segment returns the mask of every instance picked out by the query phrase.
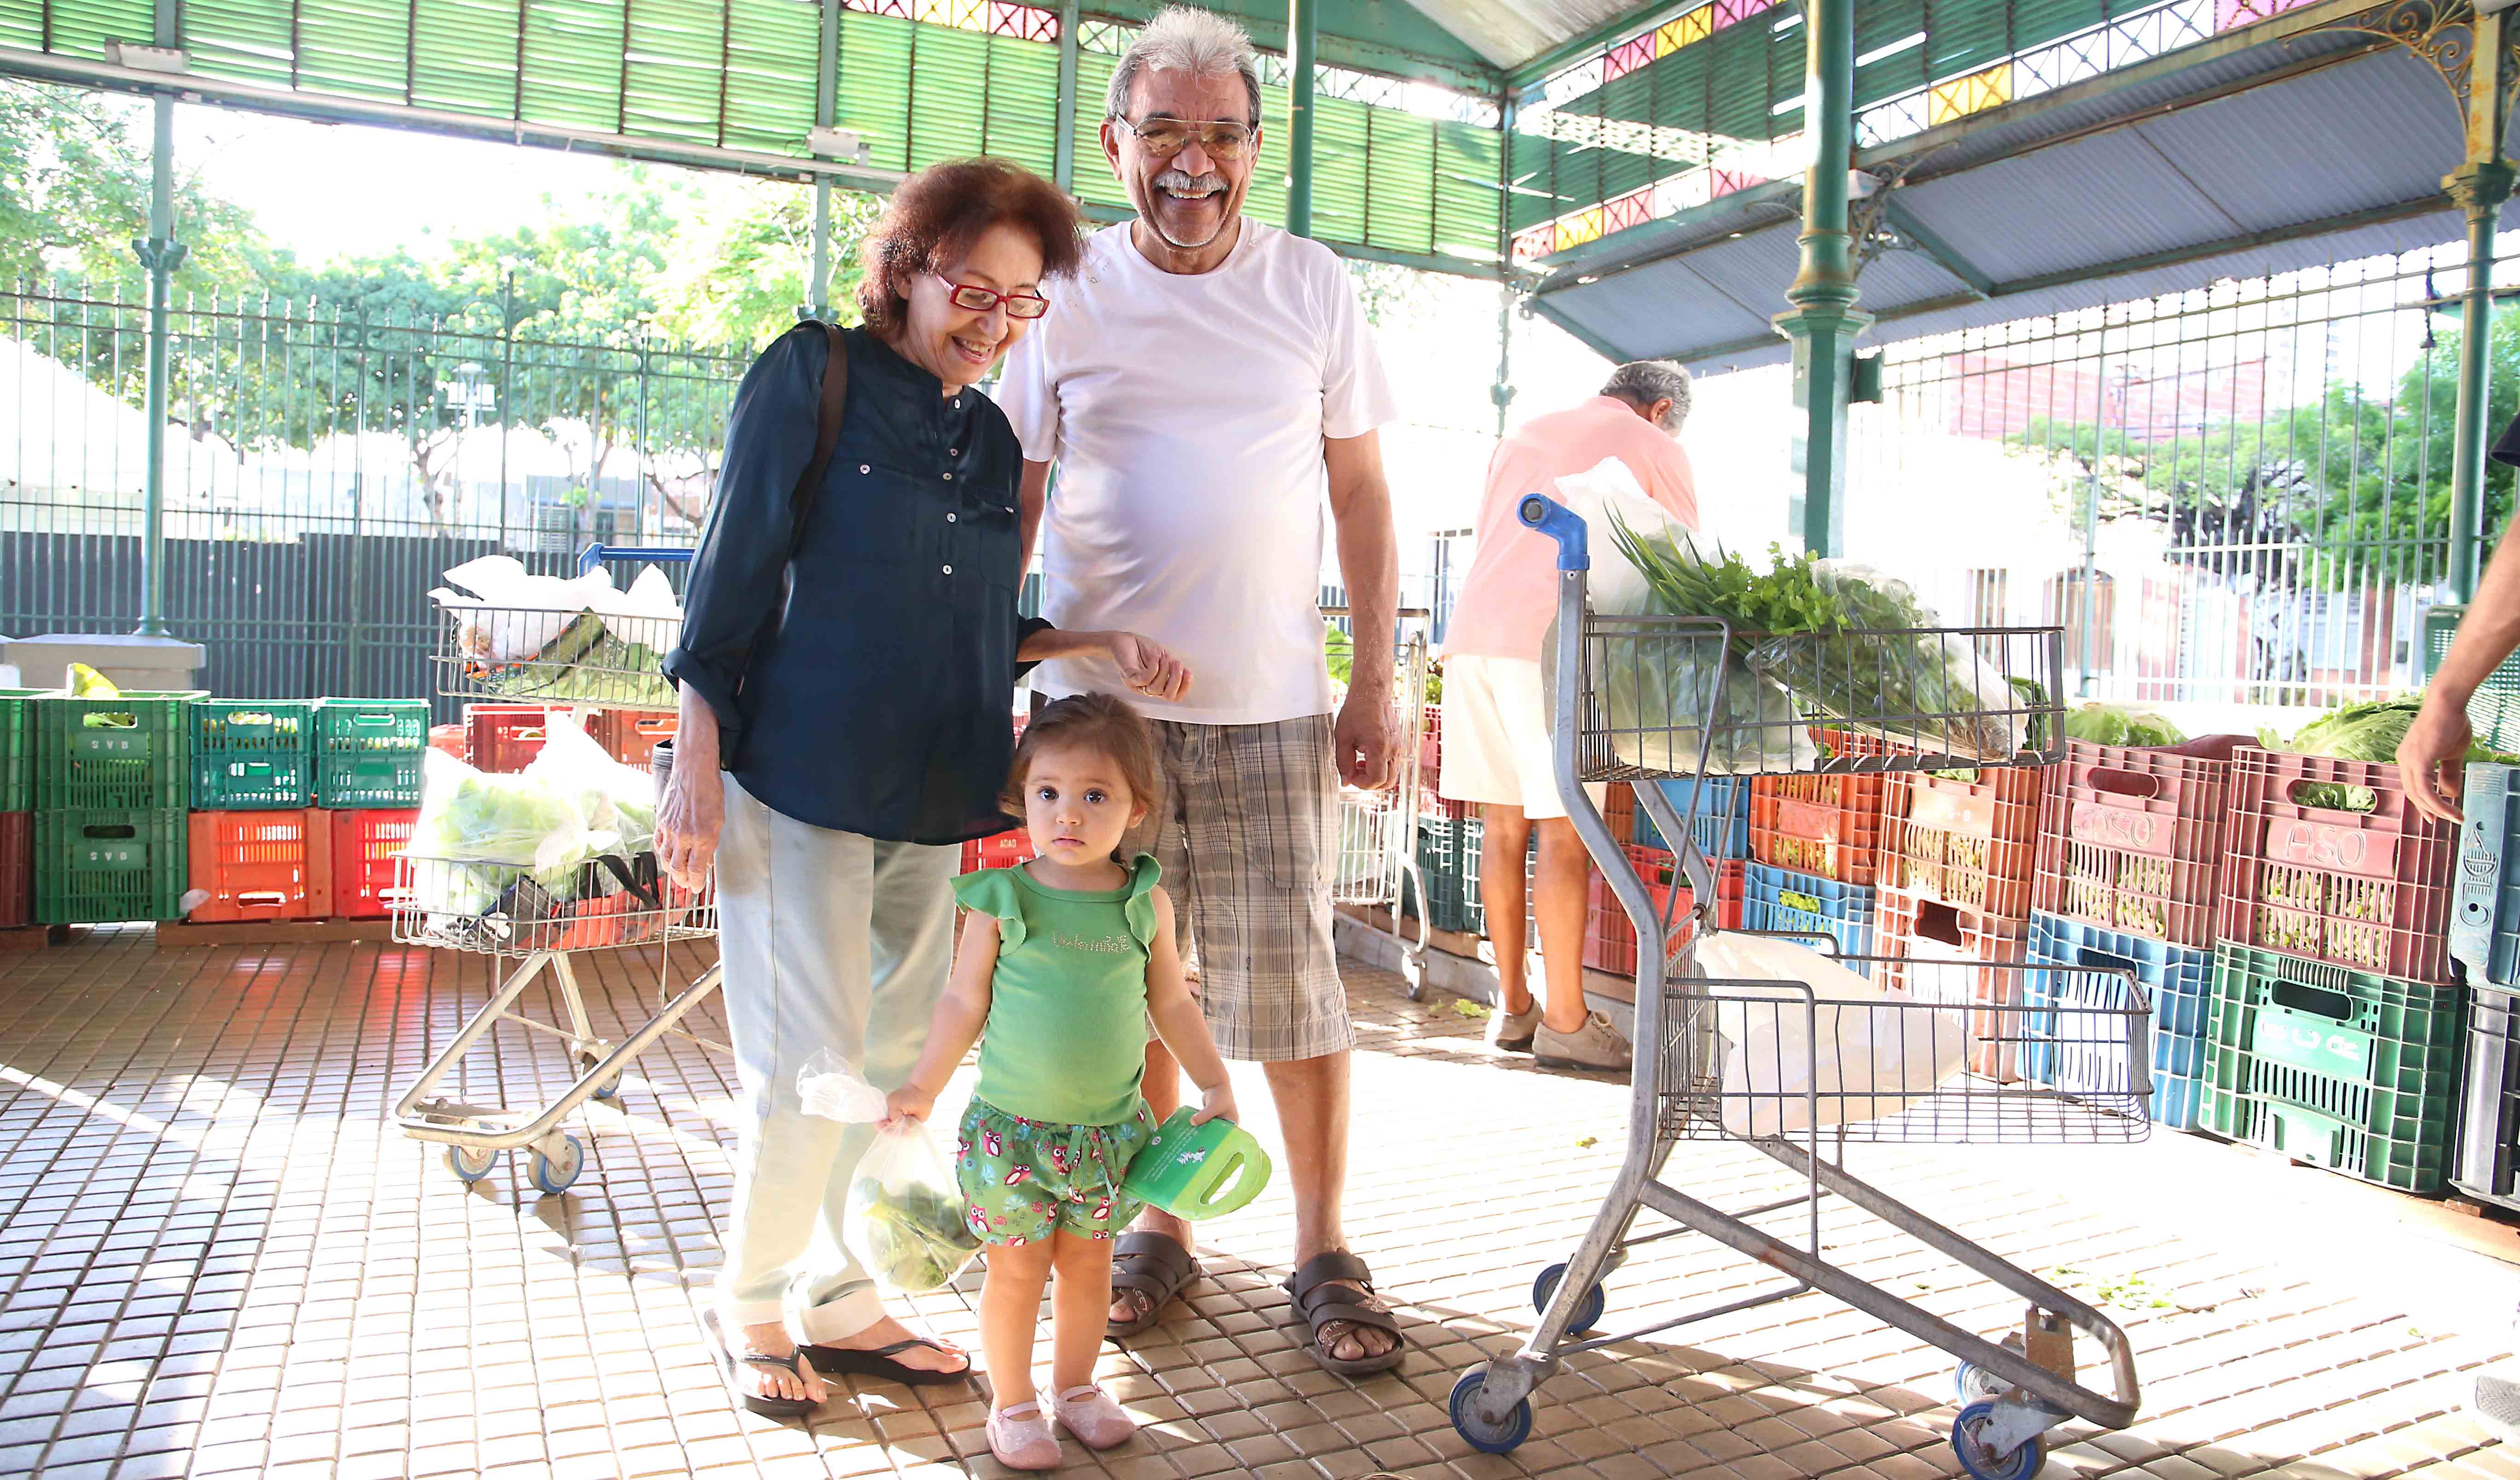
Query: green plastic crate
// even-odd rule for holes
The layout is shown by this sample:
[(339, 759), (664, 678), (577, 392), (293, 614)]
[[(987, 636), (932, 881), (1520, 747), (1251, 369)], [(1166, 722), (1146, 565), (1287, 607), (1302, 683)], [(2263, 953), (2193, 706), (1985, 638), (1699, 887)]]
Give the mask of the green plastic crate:
[(427, 746), (430, 711), (427, 700), (324, 697), (315, 702), (317, 751), (326, 755), (418, 752)]
[(313, 785), (314, 701), (304, 700), (250, 700), (216, 698), (197, 701), (192, 708), (193, 755), (192, 807), (196, 810), (294, 809), (308, 806)]
[(39, 812), (35, 824), (35, 919), (45, 925), (180, 919), (187, 881), (187, 813), (180, 809), (100, 810), (75, 809)]
[[(2492, 748), (2506, 752), (2520, 751), (2520, 655), (2506, 660), (2477, 688), (2468, 705), (2471, 724), (2477, 738)], [(2447, 654), (2457, 627), (2468, 608), (2457, 604), (2428, 607), (2424, 617), (2424, 677), (2428, 682)]]
[(413, 808), (421, 804), (424, 780), (424, 753), (417, 751), (403, 754), (318, 754), (316, 762), (315, 805), (329, 809)]
[(2351, 1176), (2410, 1193), (2439, 1193), (2447, 1183), (2465, 1046), (2462, 1037), (2467, 992), (2463, 986), (2413, 983), (2226, 941), (2217, 946), (2213, 1012), (2209, 1025), (2207, 1129)]
[(132, 811), (190, 808), (191, 776), (191, 704), (207, 692), (134, 692), (112, 698), (79, 698), (57, 694), (29, 701), (36, 730), (35, 810)]
[(36, 730), (31, 701), (53, 695), (57, 691), (0, 688), (0, 813), (31, 811), (34, 806), (34, 757)]

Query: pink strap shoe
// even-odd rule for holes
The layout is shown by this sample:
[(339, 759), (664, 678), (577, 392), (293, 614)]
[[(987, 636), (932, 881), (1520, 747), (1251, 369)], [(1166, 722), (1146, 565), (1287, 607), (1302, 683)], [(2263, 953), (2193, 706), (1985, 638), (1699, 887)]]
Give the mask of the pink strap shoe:
[(1087, 1384), (1057, 1395), (1053, 1408), (1059, 1422), (1091, 1449), (1099, 1451), (1114, 1448), (1134, 1437), (1139, 1423), (1098, 1385)]
[(1061, 1460), (1061, 1451), (1049, 1419), (1036, 1399), (1005, 1409), (993, 1409), (986, 1422), (986, 1433), (993, 1456), (1012, 1470), (1042, 1471), (1056, 1468)]

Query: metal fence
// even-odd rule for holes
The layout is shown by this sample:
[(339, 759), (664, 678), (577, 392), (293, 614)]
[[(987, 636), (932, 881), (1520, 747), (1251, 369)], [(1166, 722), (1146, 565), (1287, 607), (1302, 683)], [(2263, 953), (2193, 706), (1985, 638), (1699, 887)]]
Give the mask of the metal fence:
[(445, 569), (484, 554), (509, 554), (538, 571), (566, 572), (585, 542), (689, 545), (705, 516), (727, 412), (749, 352), (679, 348), (638, 339), (539, 337), (493, 298), (451, 318), (368, 317), (274, 302), (186, 302), (171, 315), (169, 425), (153, 430), (140, 409), (147, 311), (135, 292), (20, 285), (0, 307), (0, 633), (129, 631), (140, 613), (138, 573), (149, 438), (165, 438), (165, 610), (174, 633), (207, 648), (206, 685), (252, 696), (425, 695), (435, 621), (428, 595)]
[[(2067, 664), (2084, 694), (2131, 701), (2215, 705), (2320, 705), (2399, 692), (2422, 682), (2422, 612), (2443, 597), (2463, 246), (2334, 263), (2302, 272), (1893, 344), (1885, 348), (1885, 401), (1854, 410), (1850, 543), (1856, 555), (1911, 578), (1954, 621), (2063, 623)], [(2498, 429), (2514, 413), (2520, 317), (2506, 309), (2495, 317), (2490, 425)], [(2498, 534), (2511, 510), (2512, 472), (2497, 467), (2489, 478), (2485, 527)]]

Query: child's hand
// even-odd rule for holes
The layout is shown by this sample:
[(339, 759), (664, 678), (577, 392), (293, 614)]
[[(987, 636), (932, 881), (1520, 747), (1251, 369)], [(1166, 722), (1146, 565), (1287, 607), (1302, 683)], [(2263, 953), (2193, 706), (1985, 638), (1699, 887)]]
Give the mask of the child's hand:
[(1223, 1119), (1231, 1123), (1238, 1123), (1238, 1115), (1231, 1083), (1222, 1083), (1215, 1088), (1204, 1092), (1200, 1110), (1192, 1116), (1192, 1125), (1199, 1125), (1213, 1119)]
[(904, 1086), (889, 1093), (886, 1098), (886, 1114), (878, 1128), (887, 1132), (899, 1131), (927, 1120), (932, 1113), (936, 1098), (933, 1093), (921, 1090), (916, 1086)]

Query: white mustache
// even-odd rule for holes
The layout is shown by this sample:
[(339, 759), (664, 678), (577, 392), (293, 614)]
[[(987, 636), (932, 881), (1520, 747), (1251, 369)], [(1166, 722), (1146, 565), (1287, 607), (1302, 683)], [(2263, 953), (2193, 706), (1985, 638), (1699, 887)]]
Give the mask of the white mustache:
[(1222, 194), (1227, 188), (1227, 183), (1221, 175), (1213, 174), (1193, 176), (1183, 170), (1167, 169), (1157, 175), (1152, 183), (1156, 189), (1189, 194)]

